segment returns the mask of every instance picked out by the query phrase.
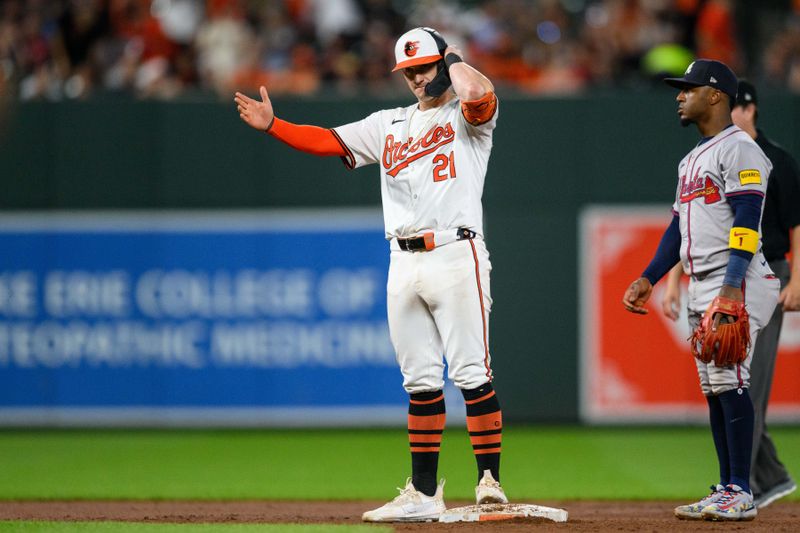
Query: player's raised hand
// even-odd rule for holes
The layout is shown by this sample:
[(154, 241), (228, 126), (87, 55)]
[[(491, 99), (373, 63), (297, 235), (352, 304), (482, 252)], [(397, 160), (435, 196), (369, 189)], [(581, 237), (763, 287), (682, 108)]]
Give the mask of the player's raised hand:
[(645, 278), (639, 278), (632, 283), (626, 291), (623, 298), (623, 304), (628, 311), (639, 314), (647, 314), (648, 310), (644, 306), (652, 292), (652, 284)]
[(261, 85), (260, 89), (261, 101), (251, 98), (237, 91), (234, 99), (237, 105), (237, 110), (242, 120), (252, 127), (261, 131), (266, 131), (273, 121), (274, 117), (274, 113), (272, 105), (265, 87)]

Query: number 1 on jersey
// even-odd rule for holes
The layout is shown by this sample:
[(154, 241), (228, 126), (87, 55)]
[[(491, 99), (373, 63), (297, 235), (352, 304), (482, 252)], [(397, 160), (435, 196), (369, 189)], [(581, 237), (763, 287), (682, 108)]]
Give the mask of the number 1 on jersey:
[[(453, 178), (457, 178), (454, 159), (454, 153), (452, 150), (448, 157), (442, 154), (435, 156), (433, 160), (434, 165), (433, 170), (433, 182), (439, 182), (448, 179), (448, 177)], [(449, 174), (448, 176), (447, 169), (449, 164)]]

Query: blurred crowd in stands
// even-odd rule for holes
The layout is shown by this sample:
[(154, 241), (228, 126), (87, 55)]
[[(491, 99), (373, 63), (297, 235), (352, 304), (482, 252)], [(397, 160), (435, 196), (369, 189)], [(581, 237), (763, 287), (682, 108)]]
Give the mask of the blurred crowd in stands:
[(406, 90), (398, 76), (392, 76), (394, 40), (405, 30), (422, 25), (437, 27), (448, 41), (460, 46), (470, 62), (505, 90), (529, 94), (572, 94), (600, 87), (644, 87), (666, 74), (680, 74), (695, 56), (720, 59), (759, 83), (800, 93), (800, 0), (422, 0), (0, 0), (0, 90), (18, 100), (59, 100), (113, 94), (162, 99), (210, 94), (228, 99), (234, 90), (255, 91), (262, 83), (274, 94), (316, 95), (325, 92), (395, 96)]

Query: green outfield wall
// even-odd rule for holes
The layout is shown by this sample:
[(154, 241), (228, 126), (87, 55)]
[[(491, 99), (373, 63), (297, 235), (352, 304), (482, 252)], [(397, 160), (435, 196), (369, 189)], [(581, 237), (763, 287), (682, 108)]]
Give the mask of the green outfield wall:
[[(541, 99), (503, 98), (485, 190), (486, 233), (493, 264), (492, 350), (497, 389), (502, 391), (505, 416), (512, 421), (576, 421), (578, 410), (578, 213), (589, 204), (663, 204), (667, 210), (674, 193), (676, 164), (698, 139), (697, 129), (678, 126), (674, 91), (658, 88), (646, 93), (610, 94), (589, 97)], [(296, 152), (240, 123), (233, 103), (97, 101), (23, 104), (5, 110), (0, 127), (0, 207), (5, 211), (43, 209), (195, 208), (377, 206), (381, 200), (376, 167), (349, 171), (335, 158), (316, 158)], [(332, 126), (359, 119), (379, 108), (403, 105), (408, 102), (297, 98), (273, 101), (279, 116), (293, 122)], [(769, 135), (800, 157), (800, 97), (766, 92), (761, 97), (761, 123)]]

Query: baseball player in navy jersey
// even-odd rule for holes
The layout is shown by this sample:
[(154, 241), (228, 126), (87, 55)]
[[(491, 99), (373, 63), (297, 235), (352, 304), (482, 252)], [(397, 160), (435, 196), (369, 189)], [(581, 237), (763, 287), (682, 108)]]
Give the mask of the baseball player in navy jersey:
[[(741, 363), (721, 366), (696, 360), (701, 389), (707, 400), (711, 430), (719, 465), (720, 481), (712, 486), (710, 494), (696, 502), (675, 508), (675, 515), (680, 519), (752, 520), (757, 514), (749, 484), (753, 428), (753, 405), (749, 395), (749, 372), (753, 349), (758, 333), (767, 323), (778, 300), (779, 282), (770, 269), (761, 251), (760, 221), (771, 163), (750, 136), (732, 123), (730, 113), (737, 94), (737, 78), (727, 66), (717, 61), (700, 59), (690, 65), (682, 78), (667, 78), (665, 82), (679, 89), (678, 112), (682, 125), (695, 124), (702, 136), (701, 141), (681, 161), (678, 168), (678, 183), (671, 223), (664, 234), (653, 259), (640, 278), (634, 281), (624, 294), (623, 305), (631, 312), (643, 314), (653, 286), (679, 261), (690, 278), (688, 305), (690, 326), (695, 330), (715, 297), (744, 303), (749, 314), (749, 333), (752, 341), (746, 358)], [(724, 313), (715, 313), (714, 326), (731, 318)]]
[(444, 383), (444, 359), (448, 367), (448, 376), (463, 393), (467, 412), (467, 425), (478, 468), (476, 503), (508, 503), (499, 481), (502, 423), (501, 408), (492, 386), (488, 326), (491, 307), (489, 254), (484, 242), (481, 198), (498, 112), (498, 101), (491, 81), (462, 60), (460, 49), (449, 45), (431, 28), (415, 28), (402, 35), (395, 44), (396, 67), (417, 100), (410, 106), (378, 111), (359, 121), (329, 129), (293, 124), (275, 117), (266, 89), (261, 87), (261, 102), (236, 92), (235, 99), (240, 117), (249, 125), (309, 154), (340, 157), (348, 169), (376, 163), (379, 169), (386, 237), (390, 245), (390, 265), (387, 286), (387, 306), (390, 335), (409, 397), (408, 426), (412, 474), (397, 497), (380, 508), (364, 513), (362, 520), (376, 522), (436, 520), (445, 509), (442, 482), (437, 483), (438, 456), (445, 422)]

